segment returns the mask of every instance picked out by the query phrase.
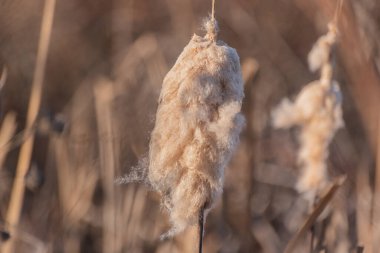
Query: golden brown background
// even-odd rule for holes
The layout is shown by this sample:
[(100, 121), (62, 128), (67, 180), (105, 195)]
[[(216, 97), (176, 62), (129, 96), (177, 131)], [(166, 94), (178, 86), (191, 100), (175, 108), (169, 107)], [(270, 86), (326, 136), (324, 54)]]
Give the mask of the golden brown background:
[[(144, 184), (115, 185), (112, 180), (129, 172), (148, 152), (149, 135), (153, 127), (157, 100), (163, 78), (194, 33), (200, 34), (202, 19), (211, 12), (211, 1), (200, 0), (57, 0), (52, 36), (46, 70), (42, 102), (31, 163), (26, 180), (27, 187), (20, 223), (11, 237), (17, 242), (16, 252), (111, 252), (195, 252), (194, 234), (189, 232), (170, 240), (160, 241), (159, 236), (169, 228), (165, 211), (160, 209), (159, 197)], [(274, 130), (270, 124), (270, 112), (283, 97), (294, 97), (303, 85), (319, 77), (307, 70), (307, 54), (318, 37), (325, 33), (337, 4), (337, 0), (216, 0), (216, 15), (220, 28), (219, 38), (236, 48), (240, 55), (245, 83), (245, 97), (243, 109), (247, 122), (239, 147), (227, 170), (223, 196), (208, 216), (205, 235), (204, 253), (257, 252), (273, 253), (282, 251), (307, 217), (307, 204), (294, 189), (298, 173), (296, 159), (298, 129)], [(378, 124), (380, 103), (380, 2), (375, 0), (345, 0), (339, 21), (340, 39), (337, 49), (335, 75), (343, 91), (345, 128), (339, 131), (331, 144), (328, 164), (330, 177), (347, 174), (347, 180), (331, 201), (329, 214), (314, 225), (314, 232), (306, 232), (295, 252), (309, 252), (311, 233), (315, 236), (316, 252), (332, 252), (337, 253), (358, 252), (363, 245), (365, 253), (378, 252), (380, 241), (380, 168), (376, 158), (380, 161)], [(0, 0), (0, 64), (8, 69), (8, 77), (0, 95), (2, 120), (11, 110), (17, 114), (17, 132), (23, 132), (34, 69), (44, 0)], [(0, 169), (0, 223), (3, 230), (7, 230), (6, 215), (19, 149), (16, 136), (12, 139), (13, 145)], [(66, 126), (62, 134), (58, 131), (63, 120)], [(113, 214), (107, 219), (103, 218), (105, 213)]]

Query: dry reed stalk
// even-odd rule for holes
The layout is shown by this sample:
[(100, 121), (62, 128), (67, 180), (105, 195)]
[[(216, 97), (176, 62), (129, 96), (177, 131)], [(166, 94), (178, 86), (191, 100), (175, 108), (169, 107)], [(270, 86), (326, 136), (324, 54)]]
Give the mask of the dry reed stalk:
[[(84, 217), (88, 214), (92, 204), (92, 199), (98, 177), (97, 173), (88, 173), (88, 168), (86, 171), (86, 166), (79, 166), (73, 162), (73, 158), (71, 157), (67, 143), (63, 136), (52, 136), (50, 145), (51, 149), (51, 155), (55, 161), (57, 176), (57, 184), (59, 201), (62, 212), (62, 218), (64, 235), (62, 239), (63, 251), (65, 253), (73, 253), (80, 252), (81, 237), (77, 236), (83, 232), (81, 226), (83, 223)], [(88, 164), (88, 167), (92, 169), (94, 167)]]
[(59, 198), (64, 214), (65, 212), (64, 222), (69, 227), (74, 226), (80, 222), (89, 210), (91, 206), (91, 201), (98, 177), (97, 173), (89, 173), (85, 166), (81, 166), (75, 167), (71, 157), (70, 157), (67, 145), (62, 137), (56, 136), (51, 139), (55, 158), (57, 166), (58, 190)]
[(372, 228), (371, 226), (372, 222), (372, 215), (371, 215), (373, 200), (373, 193), (370, 185), (369, 174), (368, 176), (370, 165), (367, 157), (362, 157), (359, 165), (357, 170), (356, 179), (356, 220), (357, 230), (358, 244), (365, 246), (366, 253), (374, 253), (372, 246), (373, 239)]
[[(46, 0), (43, 12), (42, 23), (38, 47), (36, 63), (29, 104), (25, 129), (31, 129), (37, 118), (40, 107), (42, 94), (42, 90), (47, 59), (49, 46), (51, 35), (56, 0)], [(33, 134), (27, 139), (26, 139), (21, 148), (18, 163), (16, 170), (16, 176), (13, 184), (11, 196), (6, 219), (10, 227), (10, 232), (18, 225), (19, 221), (24, 197), (25, 185), (25, 177), (29, 167), (34, 141), (34, 136)], [(14, 250), (14, 246), (12, 238), (6, 243), (5, 243), (2, 249), (2, 253), (12, 253)]]
[(200, 235), (200, 231), (201, 227), (199, 226), (191, 226), (182, 233), (176, 236), (175, 240), (171, 240), (174, 242), (174, 247), (175, 251), (173, 252), (194, 253), (199, 253), (204, 248), (203, 244), (204, 242), (204, 238), (202, 237), (197, 237)]
[(335, 197), (330, 206), (331, 210), (324, 232), (323, 240), (319, 243), (324, 245), (327, 249), (333, 249), (337, 253), (348, 253), (353, 246), (352, 238), (350, 243), (349, 232), (349, 212), (346, 211), (349, 210), (349, 201), (347, 201), (347, 194), (350, 182), (344, 186), (337, 192)]
[(280, 252), (281, 244), (280, 238), (276, 230), (270, 222), (265, 218), (263, 218), (258, 221), (253, 222), (252, 227), (252, 234), (253, 232), (255, 238), (258, 242), (262, 248), (262, 252), (269, 253), (273, 253)]
[(6, 67), (4, 67), (1, 74), (0, 81), (0, 91), (3, 88), (6, 82), (8, 74), (8, 71)]
[[(116, 230), (115, 201), (115, 187), (114, 183), (116, 163), (114, 157), (114, 143), (112, 140), (113, 133), (112, 112), (112, 103), (114, 96), (113, 85), (110, 81), (102, 80), (94, 86), (94, 92), (97, 124), (98, 130), (99, 149), (101, 169), (100, 168), (102, 183), (102, 187), (104, 191), (103, 218), (103, 233), (102, 244), (104, 253), (111, 252), (115, 252), (116, 241), (115, 240), (116, 236), (115, 234)], [(109, 137), (111, 138), (102, 138), (105, 136)]]
[(143, 218), (142, 216), (143, 214), (144, 208), (146, 205), (147, 192), (145, 188), (140, 186), (137, 186), (136, 192), (131, 207), (131, 211), (130, 215), (131, 218), (125, 228), (125, 235), (128, 239), (128, 246), (133, 248), (131, 249), (137, 249), (138, 235), (137, 231), (141, 231), (141, 227)]
[(326, 190), (321, 196), (321, 197), (320, 201), (316, 204), (313, 210), (300, 228), (288, 243), (285, 248), (284, 253), (290, 253), (294, 251), (296, 247), (299, 242), (315, 222), (320, 215), (325, 209), (335, 194), (336, 192), (345, 181), (347, 177), (340, 177), (334, 180), (334, 181)]
[(376, 159), (375, 183), (372, 204), (372, 232), (373, 244), (371, 248), (375, 249), (379, 249), (380, 247), (380, 193), (380, 117), (378, 117), (378, 124), (377, 128), (378, 132), (377, 144)]
[(5, 117), (2, 124), (0, 132), (0, 147), (4, 147), (0, 149), (0, 171), (1, 169), (2, 171), (5, 160), (7, 153), (8, 155), (9, 149), (9, 145), (6, 145), (11, 139), (14, 134), (16, 130), (16, 114), (12, 112), (9, 112)]
[(61, 242), (63, 246), (63, 252), (68, 253), (80, 252), (82, 238), (81, 236), (84, 232), (84, 225), (91, 224), (99, 227), (102, 220), (91, 215), (97, 212), (93, 204), (97, 183), (99, 180), (98, 165), (96, 161), (98, 154), (96, 142), (94, 124), (94, 114), (93, 97), (88, 95), (93, 91), (86, 82), (77, 89), (67, 109), (70, 121), (70, 126), (66, 135), (52, 135), (50, 140), (51, 142), (51, 155), (56, 168), (57, 178), (57, 188), (61, 212), (62, 230), (61, 234), (62, 236)]
[[(133, 211), (135, 199), (136, 193), (137, 195), (138, 186), (132, 185), (130, 186), (129, 186), (124, 197), (124, 202), (123, 206), (124, 212), (125, 222), (123, 225), (126, 229), (124, 230), (128, 231), (130, 224), (132, 221)], [(131, 241), (131, 236), (127, 233), (126, 232), (125, 238), (126, 239), (124, 239), (127, 245), (129, 245)]]
[(337, 37), (337, 29), (335, 23), (330, 23), (328, 33), (320, 38), (316, 43), (309, 54), (308, 60), (310, 69), (314, 71), (320, 70), (321, 74), (319, 80), (310, 83), (303, 88), (297, 97), (294, 103), (285, 98), (272, 113), (273, 123), (276, 128), (288, 128), (295, 125), (300, 126), (302, 130), (300, 136), (301, 147), (298, 153), (298, 161), (302, 168), (302, 172), (297, 185), (297, 189), (312, 203), (315, 196), (327, 185), (327, 175), (326, 160), (328, 156), (328, 147), (336, 131), (343, 126), (342, 111), (341, 107), (342, 99), (342, 95), (338, 83), (333, 80), (333, 68), (331, 60), (332, 54), (332, 50), (336, 43)]
[(244, 118), (240, 113), (243, 96), (243, 85), (240, 67), (239, 58), (236, 51), (217, 39), (217, 21), (212, 17), (203, 24), (207, 34), (203, 38), (195, 34), (190, 42), (184, 49), (173, 67), (166, 76), (163, 82), (156, 118), (155, 126), (151, 136), (149, 172), (148, 177), (153, 188), (162, 194), (164, 206), (169, 210), (172, 229), (165, 235), (170, 236), (182, 231), (190, 225), (197, 224), (200, 210), (205, 206), (205, 216), (221, 192), (223, 187), (224, 170), (238, 142), (240, 132), (244, 123)]

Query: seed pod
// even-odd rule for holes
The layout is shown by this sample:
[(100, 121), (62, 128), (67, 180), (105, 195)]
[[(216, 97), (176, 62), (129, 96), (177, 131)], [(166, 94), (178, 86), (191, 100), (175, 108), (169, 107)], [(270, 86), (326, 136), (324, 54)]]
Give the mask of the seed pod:
[(162, 194), (165, 207), (169, 210), (171, 223), (173, 227), (167, 236), (171, 236), (183, 230), (188, 226), (196, 224), (201, 208), (210, 209), (218, 196), (222, 191), (223, 184), (224, 170), (239, 139), (239, 134), (244, 124), (244, 118), (240, 113), (243, 96), (243, 86), (239, 60), (236, 50), (217, 40), (217, 22), (211, 17), (205, 22), (204, 27), (207, 33), (203, 38), (195, 34), (164, 79), (161, 91), (154, 130), (151, 134), (148, 177), (153, 188)]
[(344, 125), (342, 117), (342, 95), (338, 83), (332, 79), (332, 75), (331, 52), (336, 42), (336, 35), (337, 31), (335, 25), (329, 24), (329, 32), (318, 40), (309, 54), (309, 64), (312, 71), (320, 70), (321, 74), (320, 79), (310, 83), (303, 88), (293, 103), (285, 98), (281, 103), (272, 113), (273, 125), (278, 128), (288, 128), (292, 126), (300, 126), (301, 130), (299, 138), (301, 146), (298, 155), (298, 161), (302, 168), (302, 172), (297, 185), (297, 189), (304, 194), (306, 198), (312, 202), (315, 196), (327, 184), (326, 160), (328, 156), (328, 147), (336, 131)]

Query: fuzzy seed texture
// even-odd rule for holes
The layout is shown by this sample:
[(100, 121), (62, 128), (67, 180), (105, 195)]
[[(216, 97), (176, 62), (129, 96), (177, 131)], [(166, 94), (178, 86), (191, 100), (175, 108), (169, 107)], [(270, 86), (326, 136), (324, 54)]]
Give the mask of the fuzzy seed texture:
[(217, 26), (216, 21), (211, 18), (203, 24), (207, 34), (203, 37), (194, 35), (164, 79), (157, 109), (155, 125), (151, 135), (150, 146), (148, 179), (154, 189), (160, 192), (163, 197), (163, 204), (169, 211), (172, 228), (166, 236), (171, 236), (182, 231), (189, 226), (197, 223), (201, 209), (209, 210), (222, 191), (223, 185), (224, 170), (239, 140), (239, 135), (244, 124), (244, 118), (240, 112), (244, 93), (239, 58), (236, 50), (230, 47), (221, 41), (216, 41)]
[(301, 126), (301, 132), (299, 137), (301, 146), (298, 155), (298, 161), (302, 168), (302, 172), (297, 185), (297, 189), (304, 194), (306, 198), (312, 201), (316, 195), (326, 186), (327, 181), (327, 169), (326, 162), (328, 155), (328, 147), (337, 130), (343, 126), (342, 111), (341, 105), (342, 101), (342, 95), (338, 83), (332, 79), (331, 51), (336, 41), (336, 30), (335, 26), (329, 25), (329, 32), (318, 40), (312, 49), (309, 55), (309, 66), (312, 71), (321, 70), (321, 79), (310, 83), (304, 87), (293, 102), (286, 98), (281, 103), (272, 113), (272, 118), (274, 127), (279, 128), (288, 128), (294, 126)]

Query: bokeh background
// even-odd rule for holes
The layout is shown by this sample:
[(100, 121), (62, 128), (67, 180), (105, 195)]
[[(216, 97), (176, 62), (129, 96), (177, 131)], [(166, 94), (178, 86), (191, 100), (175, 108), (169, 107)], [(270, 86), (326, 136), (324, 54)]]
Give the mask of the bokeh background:
[[(190, 230), (172, 239), (161, 241), (158, 237), (169, 229), (167, 213), (160, 206), (160, 197), (144, 183), (114, 184), (114, 179), (129, 173), (147, 156), (150, 131), (152, 130), (162, 80), (194, 33), (203, 34), (201, 22), (211, 11), (211, 0), (57, 0), (39, 118), (34, 126), (36, 137), (29, 169), (25, 179), (26, 187), (20, 221), (8, 240), (6, 215), (18, 159), (19, 147), (28, 136), (24, 130), (35, 64), (44, 0), (0, 0), (0, 68), (7, 68), (8, 74), (0, 95), (2, 127), (0, 133), (9, 132), (8, 138), (0, 137), (0, 224), (3, 244), (10, 240), (17, 242), (15, 252), (110, 253), (127, 252), (140, 253), (196, 252), (195, 234)], [(308, 70), (307, 55), (314, 42), (327, 31), (327, 24), (333, 17), (337, 4), (337, 0), (216, 0), (216, 15), (220, 28), (219, 38), (235, 48), (240, 55), (245, 85), (244, 113), (247, 121), (238, 149), (227, 169), (223, 196), (208, 216), (205, 230), (204, 253), (257, 252), (272, 253), (281, 252), (309, 215), (308, 203), (294, 189), (299, 172), (297, 164), (298, 129), (274, 130), (270, 123), (270, 112), (283, 97), (293, 98), (303, 86), (319, 77)], [(343, 104), (345, 128), (338, 131), (331, 144), (328, 165), (330, 178), (347, 174), (347, 179), (330, 202), (328, 210), (314, 225), (313, 230), (305, 233), (294, 252), (359, 252), (379, 252), (380, 236), (380, 133), (378, 129), (380, 101), (380, 2), (376, 0), (345, 0), (339, 19), (340, 37), (336, 52), (335, 78), (340, 82), (344, 97)], [(310, 247), (312, 236), (315, 243), (312, 251)]]

